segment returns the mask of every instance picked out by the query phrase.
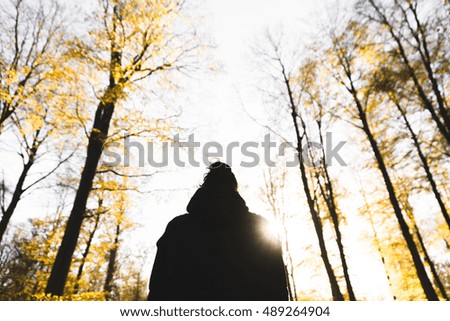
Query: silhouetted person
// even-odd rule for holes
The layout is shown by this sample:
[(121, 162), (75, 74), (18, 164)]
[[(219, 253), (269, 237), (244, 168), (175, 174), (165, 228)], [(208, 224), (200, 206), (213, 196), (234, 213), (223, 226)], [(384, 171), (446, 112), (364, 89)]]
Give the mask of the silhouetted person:
[(267, 232), (267, 221), (261, 217), (249, 212), (244, 200), (237, 191), (237, 181), (230, 168), (225, 163), (217, 162), (211, 165), (202, 185), (196, 192), (187, 206), (187, 214), (176, 217), (168, 224), (165, 232), (157, 243), (158, 249), (149, 284), (149, 300), (288, 300), (283, 261), (279, 242)]

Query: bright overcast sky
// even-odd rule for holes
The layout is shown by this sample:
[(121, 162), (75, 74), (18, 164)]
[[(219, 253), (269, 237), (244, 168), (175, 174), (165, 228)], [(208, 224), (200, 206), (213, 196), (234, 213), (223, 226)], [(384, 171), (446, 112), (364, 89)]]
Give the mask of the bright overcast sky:
[[(193, 81), (188, 86), (188, 103), (183, 107), (182, 126), (186, 128), (194, 128), (196, 140), (203, 144), (208, 141), (216, 141), (225, 146), (232, 141), (252, 141), (261, 142), (267, 130), (257, 124), (248, 116), (247, 111), (258, 119), (258, 113), (264, 112), (262, 98), (255, 89), (259, 75), (252, 63), (251, 47), (267, 30), (284, 26), (300, 42), (316, 33), (319, 26), (319, 21), (324, 17), (327, 4), (336, 1), (293, 0), (265, 1), (257, 0), (240, 0), (223, 1), (201, 1), (205, 18), (203, 22), (208, 28), (211, 37), (216, 46), (214, 52), (215, 58), (222, 67), (222, 71), (210, 76), (203, 80)], [(150, 246), (151, 254), (148, 262), (153, 261), (154, 245), (170, 219), (185, 212), (186, 205), (205, 173), (204, 165), (199, 168), (177, 169), (174, 173), (163, 174), (149, 182), (149, 189), (164, 186), (171, 188), (188, 187), (185, 190), (159, 194), (145, 198), (141, 216), (143, 227), (141, 231), (144, 237), (135, 239)], [(367, 245), (357, 241), (361, 230), (353, 229), (347, 236), (354, 241), (354, 255), (359, 257), (358, 262), (353, 263), (354, 270), (362, 270), (374, 275), (380, 275), (380, 279), (363, 276), (356, 276), (369, 295), (376, 297), (389, 297), (386, 286), (383, 282), (383, 269), (367, 253)], [(233, 169), (240, 185), (240, 191), (251, 211), (270, 217), (270, 211), (260, 198), (260, 189), (263, 183), (261, 167), (249, 169), (236, 166), (239, 162), (239, 155), (233, 155)], [(316, 236), (304, 226), (299, 226), (296, 232), (299, 237), (315, 242)], [(301, 283), (311, 282), (304, 273)], [(308, 211), (305, 206), (304, 211), (308, 216)], [(295, 211), (302, 211), (300, 207)]]
[[(303, 26), (304, 30), (298, 29), (298, 36), (311, 33), (311, 26), (305, 22), (314, 15), (318, 15), (323, 5), (318, 5), (317, 1), (305, 0), (299, 1), (292, 0), (270, 1), (253, 0), (209, 1), (204, 0), (198, 2), (204, 17), (202, 24), (206, 26), (215, 45), (214, 57), (222, 67), (220, 72), (209, 76), (205, 80), (194, 81), (187, 87), (189, 104), (183, 105), (182, 127), (195, 128), (195, 139), (203, 144), (208, 141), (216, 141), (225, 146), (232, 141), (252, 141), (261, 142), (266, 130), (256, 123), (248, 116), (246, 110), (252, 113), (265, 110), (261, 104), (261, 97), (256, 95), (255, 85), (258, 75), (254, 72), (250, 55), (250, 46), (269, 28), (277, 27), (281, 24)], [(258, 213), (265, 210), (259, 201), (257, 196), (263, 170), (259, 167), (253, 169), (239, 168), (239, 155), (233, 154), (233, 167), (241, 187), (241, 191), (246, 197), (250, 209)], [(148, 218), (150, 228), (159, 232), (149, 233), (152, 237), (161, 233), (169, 217), (183, 213), (193, 189), (177, 193), (176, 202), (162, 202), (155, 204), (152, 197), (152, 207), (160, 205), (163, 217), (152, 215)], [(200, 183), (205, 169), (203, 165), (199, 168), (192, 168), (188, 170), (178, 170), (173, 174), (161, 175), (155, 179), (156, 185), (169, 183), (174, 189), (181, 186), (194, 187)]]

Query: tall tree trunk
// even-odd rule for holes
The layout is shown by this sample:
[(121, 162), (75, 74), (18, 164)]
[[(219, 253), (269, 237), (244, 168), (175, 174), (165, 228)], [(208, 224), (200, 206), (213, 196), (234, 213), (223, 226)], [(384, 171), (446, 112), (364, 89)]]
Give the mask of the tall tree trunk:
[[(287, 275), (289, 291), (291, 299), (291, 301), (297, 301), (297, 292), (295, 280), (295, 269), (290, 251), (289, 242), (286, 237), (285, 243), (286, 255), (286, 256), (288, 260), (288, 264), (285, 265), (287, 271)], [(284, 231), (287, 236), (287, 230), (285, 226), (283, 226)]]
[(288, 101), (297, 141), (297, 151), (299, 162), (299, 166), (301, 177), (303, 187), (310, 213), (319, 243), (320, 252), (330, 284), (333, 300), (338, 301), (344, 301), (344, 297), (340, 290), (338, 282), (330, 262), (323, 233), (323, 225), (318, 211), (315, 207), (315, 205), (310, 188), (305, 165), (303, 161), (302, 144), (303, 137), (300, 133), (300, 129), (298, 121), (298, 115), (294, 97), (289, 78), (281, 58), (277, 58), (281, 69), (281, 75), (283, 78), (283, 83), (286, 89)]
[(293, 261), (290, 252), (289, 242), (287, 238), (287, 229), (283, 221), (283, 229), (285, 236), (283, 244), (282, 243), (283, 248), (284, 256), (287, 261), (284, 265), (289, 296), (290, 297), (290, 301), (297, 301), (297, 292), (295, 282)]
[(99, 202), (97, 212), (95, 216), (95, 220), (94, 225), (92, 229), (89, 234), (85, 249), (83, 252), (80, 264), (78, 270), (76, 278), (76, 282), (74, 288), (74, 294), (78, 294), (81, 279), (88, 254), (89, 254), (91, 245), (99, 225), (100, 218), (102, 211), (102, 201), (100, 198)]
[(408, 193), (401, 198), (406, 212), (409, 219), (413, 227), (414, 233), (420, 245), (420, 249), (423, 254), (425, 261), (428, 265), (433, 276), (433, 278), (442, 296), (446, 300), (448, 300), (448, 296), (447, 296), (445, 288), (441, 280), (437, 271), (434, 263), (428, 253), (425, 243), (418, 227), (415, 219), (413, 210), (409, 202), (408, 197)]
[(318, 239), (322, 259), (330, 282), (333, 299), (336, 301), (343, 301), (344, 298), (341, 292), (335, 275), (329, 259), (324, 237), (323, 232), (323, 225), (320, 216), (318, 212), (315, 208), (314, 202), (312, 198), (310, 189), (308, 185), (308, 179), (306, 175), (306, 171), (301, 154), (301, 148), (298, 148), (300, 167), (302, 182), (307, 201), (311, 216)]
[(110, 250), (109, 255), (107, 271), (105, 281), (104, 288), (104, 292), (106, 292), (106, 299), (109, 300), (111, 296), (112, 288), (112, 282), (116, 268), (116, 260), (119, 244), (119, 238), (121, 231), (121, 223), (120, 219), (119, 219), (116, 226), (116, 230), (115, 235), (114, 242)]
[(368, 139), (375, 157), (379, 169), (382, 175), (389, 197), (392, 206), (403, 236), (406, 242), (412, 258), (418, 277), (428, 300), (438, 300), (438, 297), (428, 276), (424, 265), (421, 259), (419, 252), (412, 236), (409, 230), (409, 227), (405, 220), (396, 195), (394, 186), (392, 182), (377, 142), (372, 133), (367, 120), (367, 116), (357, 95), (357, 91), (354, 87), (351, 76), (349, 74), (350, 86), (349, 91), (353, 98), (356, 105), (359, 117), (362, 123), (362, 128)]
[[(110, 39), (111, 43), (111, 54), (109, 72), (109, 84), (98, 105), (95, 116), (93, 127), (90, 133), (85, 163), (71, 212), (66, 227), (65, 232), (50, 275), (45, 292), (59, 296), (63, 295), (64, 289), (70, 268), (71, 262), (76, 246), (85, 212), (87, 202), (97, 170), (98, 165), (103, 149), (103, 145), (107, 137), (116, 102), (122, 93), (122, 84), (116, 84), (116, 73), (121, 67), (121, 54), (114, 39)], [(114, 16), (113, 21), (118, 18)]]
[(437, 201), (443, 216), (450, 230), (450, 217), (448, 212), (433, 176), (427, 159), (421, 148), (420, 143), (416, 134), (412, 128), (411, 124), (410, 124), (405, 111), (402, 107), (398, 102), (394, 100), (395, 105), (401, 114), (404, 121), (413, 141), (414, 145), (415, 146), (420, 159), (422, 163), (422, 167), (425, 171), (428, 180), (432, 189), (434, 195)]
[(323, 148), (324, 144), (321, 125), (319, 120), (318, 124), (320, 133), (320, 137), (322, 149), (322, 160), (321, 168), (323, 173), (323, 177), (325, 181), (325, 190), (319, 181), (318, 183), (320, 187), (321, 193), (324, 198), (332, 220), (339, 252), (339, 254), (342, 265), (344, 277), (350, 301), (356, 301), (356, 299), (350, 279), (348, 271), (348, 266), (345, 254), (342, 240), (342, 236), (339, 225), (339, 219), (337, 207), (335, 197), (333, 185), (328, 170), (326, 162), (325, 153)]
[(437, 271), (436, 267), (434, 263), (429, 255), (418, 227), (414, 221), (414, 230), (417, 238), (421, 247), (425, 260), (429, 266), (435, 282), (440, 291), (443, 298), (448, 301), (449, 299), (446, 292), (445, 287), (442, 282)]
[[(295, 268), (293, 264), (292, 256), (290, 250), (288, 235), (288, 230), (286, 224), (286, 216), (284, 211), (281, 211), (279, 206), (277, 206), (277, 200), (279, 195), (275, 192), (277, 188), (274, 185), (273, 178), (269, 169), (269, 177), (265, 178), (266, 182), (266, 196), (269, 203), (272, 209), (273, 214), (275, 219), (280, 220), (283, 228), (283, 235), (282, 250), (284, 258), (284, 267), (285, 271), (286, 279), (290, 301), (297, 301), (297, 293), (294, 274)], [(286, 173), (283, 173), (283, 179), (281, 183), (278, 183), (277, 187), (283, 186), (285, 181), (284, 178)]]
[(103, 148), (103, 143), (108, 134), (108, 130), (114, 107), (114, 102), (109, 102), (105, 103), (101, 101), (97, 109), (96, 115), (93, 128), (90, 134), (85, 163), (71, 212), (66, 227), (65, 232), (52, 269), (45, 292), (60, 296), (63, 295), (64, 289), (69, 271), (73, 254), (75, 250), (85, 213), (86, 206), (89, 195), (92, 188), (93, 180), (96, 174), (97, 166), (101, 156)]
[(328, 253), (323, 233), (323, 225), (319, 214), (315, 207), (314, 201), (310, 189), (307, 175), (302, 153), (302, 138), (300, 131), (297, 117), (298, 117), (290, 84), (283, 65), (281, 63), (282, 70), (282, 74), (288, 95), (289, 102), (291, 111), (291, 115), (295, 130), (297, 142), (297, 150), (303, 188), (307, 201), (311, 216), (318, 239), (321, 255), (327, 274), (330, 283), (333, 300), (338, 301), (343, 301), (344, 297), (340, 290), (338, 282), (333, 269), (329, 260)]

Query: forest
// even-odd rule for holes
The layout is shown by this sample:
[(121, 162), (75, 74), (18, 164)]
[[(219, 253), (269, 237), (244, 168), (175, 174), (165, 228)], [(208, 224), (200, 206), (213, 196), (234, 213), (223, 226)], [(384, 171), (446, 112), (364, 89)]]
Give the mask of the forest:
[[(192, 195), (206, 168), (177, 168), (173, 164), (160, 169), (141, 165), (141, 150), (135, 146), (120, 164), (109, 162), (112, 149), (122, 150), (127, 142), (153, 143), (159, 156), (164, 142), (177, 143), (175, 136), (193, 133), (203, 142), (216, 141), (223, 144), (239, 136), (260, 142), (268, 132), (277, 143), (292, 147), (269, 164), (260, 162), (250, 170), (233, 163), (241, 192), (251, 209), (270, 219), (282, 246), (290, 300), (333, 300), (337, 301), (406, 300), (449, 301), (450, 287), (450, 2), (446, 0), (349, 0), (344, 7), (337, 1), (322, 1), (321, 16), (310, 16), (305, 28), (289, 23), (257, 26), (252, 40), (231, 52), (220, 50), (204, 2), (193, 0), (103, 0), (72, 3), (61, 0), (0, 0), (0, 300), (108, 300), (119, 301), (146, 300), (156, 241), (169, 220), (185, 211), (183, 200)], [(246, 73), (248, 84), (226, 84), (232, 72), (244, 65), (252, 71)], [(344, 141), (341, 162), (329, 160), (327, 142)], [(222, 60), (237, 56), (242, 49), (246, 60), (231, 70)], [(232, 12), (246, 9), (234, 1)], [(217, 135), (217, 123), (229, 132)], [(243, 20), (251, 20), (252, 12), (245, 12)], [(295, 167), (285, 165), (296, 157)], [(226, 101), (228, 93), (237, 97)]]

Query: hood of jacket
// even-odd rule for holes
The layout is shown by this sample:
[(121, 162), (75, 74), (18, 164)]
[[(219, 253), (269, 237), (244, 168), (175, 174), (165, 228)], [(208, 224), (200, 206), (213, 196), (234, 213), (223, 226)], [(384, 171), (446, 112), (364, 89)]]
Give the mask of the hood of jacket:
[(244, 215), (248, 213), (248, 208), (244, 200), (237, 191), (232, 191), (209, 187), (199, 188), (193, 196), (187, 206), (187, 212), (204, 221), (222, 223), (233, 221), (240, 218)]

